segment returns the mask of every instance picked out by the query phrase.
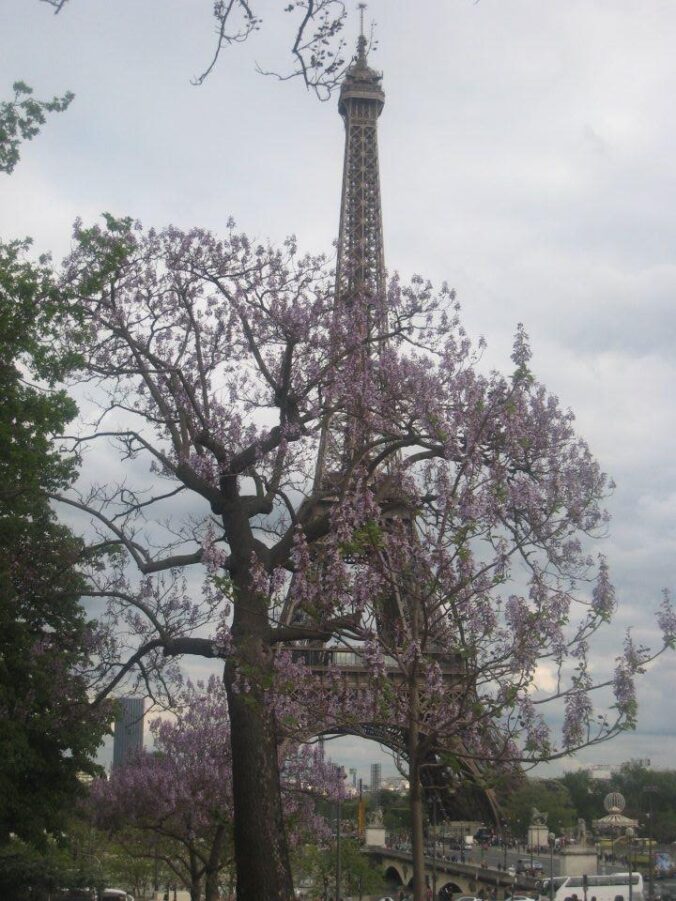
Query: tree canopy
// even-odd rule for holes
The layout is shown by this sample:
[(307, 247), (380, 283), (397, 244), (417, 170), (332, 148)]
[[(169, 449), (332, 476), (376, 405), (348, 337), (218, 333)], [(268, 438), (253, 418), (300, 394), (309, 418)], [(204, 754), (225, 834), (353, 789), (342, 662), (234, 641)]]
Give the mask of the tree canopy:
[[(90, 386), (95, 384), (102, 410), (91, 427), (81, 424), (71, 443), (78, 454), (103, 445), (116, 448), (125, 475), (79, 492), (51, 492), (58, 501), (89, 514), (101, 547), (120, 549), (108, 568), (89, 571), (89, 595), (108, 598), (109, 640), (99, 665), (100, 698), (127, 679), (138, 679), (153, 692), (171, 693), (169, 661), (191, 653), (224, 661), (231, 734), (238, 890), (243, 898), (291, 892), (276, 748), (283, 737), (415, 726), (424, 741), (408, 755), (437, 754), (446, 772), (548, 759), (609, 738), (635, 723), (634, 677), (664, 648), (674, 644), (676, 621), (667, 597), (659, 613), (663, 644), (651, 652), (628, 637), (604, 686), (615, 693), (611, 711), (601, 713), (592, 702), (598, 687), (588, 667), (590, 640), (613, 616), (615, 599), (607, 562), (590, 554), (588, 542), (605, 528), (603, 497), (611, 485), (573, 428), (573, 420), (530, 372), (530, 348), (523, 328), (516, 335), (510, 375), (480, 372), (479, 354), (463, 332), (453, 294), (416, 278), (407, 286), (394, 280), (385, 296), (335, 298), (331, 271), (323, 257), (301, 256), (292, 238), (280, 249), (254, 243), (233, 228), (222, 238), (199, 229), (153, 231), (108, 215), (103, 226), (76, 226), (73, 254), (66, 260), (61, 285), (83, 322), (78, 348)], [(351, 687), (330, 655), (324, 675), (315, 673), (310, 650), (330, 642), (351, 649), (370, 676), (367, 689)], [(562, 733), (554, 737), (540, 712), (547, 702), (563, 710)], [(195, 567), (206, 577), (200, 598), (181, 574)], [(544, 666), (553, 678), (553, 691), (539, 691), (538, 674)]]
[[(109, 779), (98, 779), (92, 785), (91, 806), (96, 824), (117, 838), (128, 855), (158, 859), (191, 891), (191, 897), (199, 901), (204, 886), (205, 901), (215, 901), (219, 896), (220, 873), (232, 869), (232, 833), (233, 829), (232, 774), (229, 726), (223, 683), (213, 678), (204, 686), (189, 686), (181, 695), (177, 718), (158, 718), (150, 724), (156, 748), (114, 769)], [(325, 761), (321, 748), (286, 746), (280, 749), (285, 822), (294, 848), (308, 842), (325, 842), (331, 832), (328, 824), (315, 810), (315, 798), (336, 797), (342, 790), (342, 779), (333, 765)]]
[(57, 522), (47, 500), (47, 492), (68, 486), (74, 473), (74, 459), (61, 454), (52, 440), (75, 414), (77, 408), (64, 392), (50, 387), (73, 362), (72, 356), (55, 351), (55, 336), (64, 312), (47, 260), (28, 262), (26, 241), (0, 245), (0, 322), (3, 338), (0, 354), (0, 391), (4, 399), (0, 411), (0, 718), (0, 838), (5, 842), (11, 833), (44, 847), (49, 832), (59, 829), (74, 798), (83, 794), (78, 774), (95, 771), (93, 760), (106, 725), (107, 705), (95, 710), (89, 704), (87, 673), (93, 636), (79, 600), (86, 583), (78, 568), (83, 544)]
[(14, 96), (12, 100), (0, 102), (0, 171), (11, 175), (20, 158), (20, 146), (23, 141), (30, 140), (37, 135), (46, 121), (46, 113), (64, 111), (74, 99), (74, 95), (69, 91), (60, 97), (55, 96), (49, 101), (36, 100), (33, 96), (33, 89), (21, 80), (13, 84)]

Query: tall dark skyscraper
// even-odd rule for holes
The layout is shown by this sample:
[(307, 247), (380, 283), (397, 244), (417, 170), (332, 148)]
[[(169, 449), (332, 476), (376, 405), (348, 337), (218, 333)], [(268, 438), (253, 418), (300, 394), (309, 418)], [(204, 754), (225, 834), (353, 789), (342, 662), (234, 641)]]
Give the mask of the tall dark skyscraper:
[(371, 766), (371, 782), (370, 789), (371, 793), (374, 798), (379, 798), (382, 784), (381, 771), (381, 763), (373, 763)]
[(144, 698), (126, 697), (116, 700), (119, 706), (114, 728), (113, 763), (113, 768), (123, 765), (132, 757), (143, 749), (144, 719)]

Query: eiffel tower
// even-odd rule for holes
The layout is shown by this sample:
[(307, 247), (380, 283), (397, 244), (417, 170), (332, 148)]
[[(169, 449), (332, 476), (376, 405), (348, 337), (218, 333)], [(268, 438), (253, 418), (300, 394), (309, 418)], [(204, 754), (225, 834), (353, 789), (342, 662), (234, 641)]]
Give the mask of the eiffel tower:
[[(356, 304), (362, 304), (360, 312), (368, 321), (371, 317), (370, 305), (382, 310), (385, 291), (385, 269), (378, 154), (377, 123), (384, 106), (385, 96), (381, 86), (382, 75), (367, 65), (367, 42), (364, 32), (364, 4), (360, 4), (361, 29), (355, 58), (345, 75), (340, 91), (338, 108), (345, 125), (345, 142), (335, 285), (335, 311), (337, 315), (350, 311), (357, 313)], [(343, 469), (350, 459), (357, 456), (366, 437), (358, 424), (358, 414), (352, 423), (337, 417), (323, 424), (314, 479), (314, 492), (330, 493), (332, 474)], [(382, 332), (386, 324), (384, 315), (379, 315), (375, 321), (368, 322), (368, 328), (375, 333)]]
[[(381, 75), (368, 65), (367, 42), (364, 32), (364, 4), (360, 4), (360, 33), (353, 63), (346, 72), (339, 96), (338, 109), (345, 126), (345, 142), (335, 285), (335, 306), (349, 315), (358, 303), (366, 306), (358, 312), (368, 315), (371, 304), (376, 311), (383, 310), (386, 286), (378, 149), (377, 126), (385, 101)], [(315, 471), (313, 494), (320, 505), (334, 503), (333, 481), (350, 457), (360, 451), (345, 421), (334, 419), (323, 424)], [(448, 817), (466, 814), (466, 809), (457, 809), (468, 801), (468, 792), (464, 790), (462, 802), (455, 794), (457, 775), (436, 765), (429, 773), (428, 798), (434, 796), (441, 812)], [(353, 656), (334, 648), (319, 648), (315, 646), (295, 653), (309, 664), (316, 675), (321, 675), (329, 663), (338, 665), (348, 678), (358, 683), (366, 678), (365, 668), (349, 664), (341, 667), (341, 657)], [(345, 730), (339, 734), (353, 734), (371, 739), (387, 747), (403, 760), (407, 759), (407, 734), (401, 727), (365, 723), (356, 731)], [(471, 807), (483, 818), (496, 819), (495, 803), (491, 793), (469, 791)], [(408, 614), (393, 600), (378, 617), (377, 627), (382, 634), (393, 632), (396, 620)], [(387, 323), (386, 312), (379, 312), (369, 326), (375, 336), (384, 334)], [(475, 765), (469, 763), (463, 767), (466, 782), (480, 782), (480, 774)], [(282, 621), (293, 621), (294, 610), (289, 606), (282, 614)], [(405, 518), (409, 517), (404, 504), (395, 515)]]

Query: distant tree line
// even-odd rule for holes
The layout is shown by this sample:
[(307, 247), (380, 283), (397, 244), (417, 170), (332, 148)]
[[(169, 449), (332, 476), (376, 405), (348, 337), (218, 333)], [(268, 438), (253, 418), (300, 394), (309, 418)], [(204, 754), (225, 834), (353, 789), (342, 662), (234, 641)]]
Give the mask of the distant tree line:
[[(635, 763), (625, 763), (608, 780), (595, 778), (592, 771), (583, 769), (567, 772), (561, 777), (549, 779), (527, 778), (517, 787), (502, 793), (501, 802), (509, 834), (525, 841), (533, 807), (547, 814), (547, 827), (557, 835), (575, 827), (578, 819), (583, 819), (589, 832), (593, 821), (605, 816), (604, 799), (609, 792), (620, 792), (626, 799), (624, 814), (639, 821), (640, 835), (647, 836), (650, 832), (660, 845), (676, 840), (676, 770), (652, 770)], [(651, 813), (653, 822), (649, 824)]]

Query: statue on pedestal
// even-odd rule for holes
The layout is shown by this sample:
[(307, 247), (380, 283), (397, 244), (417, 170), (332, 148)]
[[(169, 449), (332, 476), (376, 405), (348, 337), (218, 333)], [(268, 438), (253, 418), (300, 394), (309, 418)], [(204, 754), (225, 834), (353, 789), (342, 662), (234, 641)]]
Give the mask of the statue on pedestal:
[(582, 817), (577, 820), (576, 837), (579, 844), (583, 845), (587, 843), (587, 837), (586, 822)]
[(377, 806), (369, 816), (369, 821), (367, 825), (377, 827), (383, 827), (383, 813), (381, 808)]
[(537, 807), (533, 806), (531, 813), (531, 825), (536, 826), (542, 826), (546, 825), (547, 819), (548, 814), (544, 812), (539, 811)]

